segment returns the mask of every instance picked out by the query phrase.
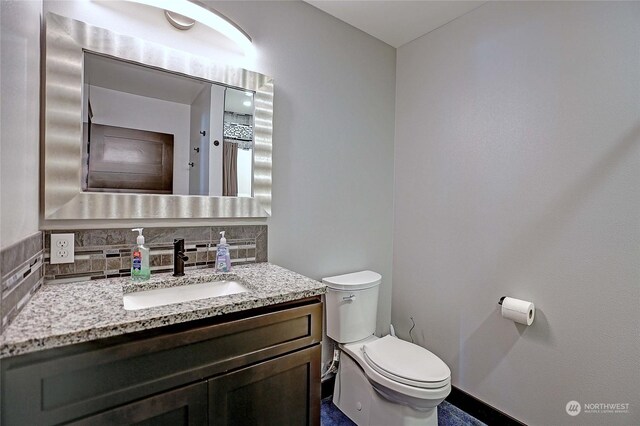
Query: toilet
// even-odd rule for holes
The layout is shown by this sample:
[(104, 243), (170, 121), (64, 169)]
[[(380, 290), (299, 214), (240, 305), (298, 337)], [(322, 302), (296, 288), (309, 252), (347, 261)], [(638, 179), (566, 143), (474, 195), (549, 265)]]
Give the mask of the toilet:
[(322, 279), (327, 288), (326, 301), (326, 314), (327, 336), (338, 343), (340, 350), (339, 365), (334, 388), (333, 403), (357, 425), (404, 426), (438, 426), (437, 407), (451, 391), (451, 373), (449, 367), (433, 353), (419, 346), (390, 335), (379, 338), (375, 336), (378, 293), (382, 275), (371, 271), (361, 271)]

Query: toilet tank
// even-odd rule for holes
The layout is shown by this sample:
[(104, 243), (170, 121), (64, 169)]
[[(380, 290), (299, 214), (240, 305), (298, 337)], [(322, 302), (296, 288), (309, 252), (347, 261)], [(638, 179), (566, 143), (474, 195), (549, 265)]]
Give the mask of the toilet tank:
[(326, 301), (326, 314), (327, 336), (339, 343), (347, 343), (361, 340), (375, 333), (376, 325), (379, 285), (381, 281), (381, 275), (372, 271), (362, 271), (326, 278), (321, 281), (327, 286)]

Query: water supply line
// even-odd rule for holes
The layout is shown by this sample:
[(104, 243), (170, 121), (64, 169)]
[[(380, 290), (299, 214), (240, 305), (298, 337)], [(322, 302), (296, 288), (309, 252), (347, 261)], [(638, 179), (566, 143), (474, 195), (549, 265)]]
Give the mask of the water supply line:
[(412, 343), (414, 343), (413, 337), (412, 336), (412, 332), (416, 325), (413, 317), (410, 317), (410, 321), (411, 320), (413, 325), (412, 326), (409, 331), (409, 335)]
[(321, 379), (322, 380), (326, 378), (329, 374), (336, 373), (338, 370), (337, 365), (338, 367), (340, 351), (341, 350), (334, 348), (333, 358), (327, 370), (322, 374)]
[[(412, 326), (409, 331), (409, 336), (411, 340), (412, 343), (414, 343), (413, 337), (412, 336), (412, 332), (416, 325), (413, 317), (409, 317), (412, 322)], [(390, 324), (389, 329), (390, 327), (390, 332), (389, 334), (394, 337), (397, 337), (395, 331), (393, 324)]]

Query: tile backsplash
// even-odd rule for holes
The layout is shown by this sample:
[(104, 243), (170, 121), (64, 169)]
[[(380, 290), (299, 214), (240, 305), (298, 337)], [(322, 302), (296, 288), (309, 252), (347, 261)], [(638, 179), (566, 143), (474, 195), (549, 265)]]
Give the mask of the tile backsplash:
[(43, 233), (39, 231), (5, 248), (0, 251), (0, 333), (7, 327), (41, 285), (43, 281), (42, 267), (43, 263)]
[[(44, 266), (45, 282), (58, 283), (126, 276), (130, 276), (131, 260), (131, 250), (135, 243), (137, 234), (126, 227), (116, 229), (68, 230), (45, 231)], [(150, 265), (152, 273), (171, 272), (173, 267), (173, 239), (184, 238), (186, 255), (190, 258), (185, 263), (185, 270), (212, 267), (215, 262), (216, 247), (220, 239), (220, 231), (226, 231), (226, 238), (229, 245), (233, 265), (263, 262), (267, 262), (267, 225), (238, 225), (234, 226), (223, 226), (168, 228), (144, 228), (145, 243), (150, 249)], [(49, 264), (50, 238), (51, 233), (75, 233), (74, 263), (64, 264)]]

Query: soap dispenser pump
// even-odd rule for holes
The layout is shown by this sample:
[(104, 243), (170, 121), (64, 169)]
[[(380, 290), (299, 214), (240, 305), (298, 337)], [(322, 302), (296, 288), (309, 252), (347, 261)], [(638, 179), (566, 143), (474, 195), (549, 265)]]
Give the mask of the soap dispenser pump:
[(142, 281), (150, 279), (149, 254), (149, 248), (144, 245), (145, 240), (143, 234), (142, 235), (143, 228), (135, 228), (131, 230), (139, 233), (136, 240), (136, 247), (135, 245), (132, 251), (131, 270), (131, 276), (133, 281)]
[(225, 235), (225, 231), (220, 231), (221, 237), (220, 242), (217, 246), (216, 252), (216, 256), (215, 271), (220, 272), (229, 272), (231, 268), (231, 261), (230, 257), (229, 246), (226, 241)]

